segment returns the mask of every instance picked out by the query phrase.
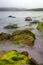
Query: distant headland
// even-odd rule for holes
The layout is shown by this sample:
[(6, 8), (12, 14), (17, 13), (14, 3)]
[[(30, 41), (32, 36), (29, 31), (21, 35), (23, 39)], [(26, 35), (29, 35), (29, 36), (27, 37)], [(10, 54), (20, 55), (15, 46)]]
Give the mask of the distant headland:
[(43, 8), (36, 8), (32, 9), (20, 8), (0, 8), (0, 11), (43, 11)]

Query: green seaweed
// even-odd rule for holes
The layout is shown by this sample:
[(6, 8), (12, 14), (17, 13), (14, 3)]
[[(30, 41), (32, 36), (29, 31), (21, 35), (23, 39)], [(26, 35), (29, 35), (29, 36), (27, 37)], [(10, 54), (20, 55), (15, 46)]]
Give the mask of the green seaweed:
[(37, 30), (38, 29), (39, 30), (43, 30), (43, 22), (38, 22)]
[(30, 65), (30, 58), (19, 52), (13, 50), (11, 51), (10, 51), (0, 57), (0, 65), (22, 65), (23, 64)]
[(20, 27), (16, 24), (12, 24), (14, 25), (8, 25), (3, 28), (7, 29), (11, 29), (14, 28), (15, 29)]
[(25, 42), (25, 38), (27, 38), (29, 43), (32, 44), (33, 40), (34, 42), (34, 37), (30, 36), (32, 35), (26, 34), (21, 34), (13, 36), (13, 41), (14, 39), (15, 43), (20, 43)]

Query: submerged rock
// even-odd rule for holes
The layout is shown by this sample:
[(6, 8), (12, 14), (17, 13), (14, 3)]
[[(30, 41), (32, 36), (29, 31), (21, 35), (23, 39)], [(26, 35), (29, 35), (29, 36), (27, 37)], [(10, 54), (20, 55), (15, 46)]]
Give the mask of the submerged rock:
[(0, 57), (0, 65), (38, 65), (37, 62), (32, 59), (31, 59), (27, 56), (21, 52), (15, 51), (16, 50), (12, 50), (7, 52), (3, 55), (1, 56)]
[(33, 64), (34, 65), (38, 65), (38, 64), (35, 59), (31, 58), (31, 60), (30, 60)]
[(32, 28), (25, 28), (25, 30), (30, 30), (30, 31), (35, 29), (31, 27)]
[(27, 25), (24, 26), (30, 26), (31, 28), (32, 24), (30, 23)]
[(12, 32), (12, 36), (10, 40), (15, 42), (16, 43), (21, 43), (25, 44), (29, 46), (33, 46), (34, 44), (35, 39), (36, 39), (34, 34), (28, 30), (19, 30), (15, 31), (13, 34)]
[(40, 21), (38, 20), (33, 20), (35, 21), (29, 23), (33, 24), (36, 24)]
[(15, 18), (17, 17), (11, 15), (7, 17), (13, 18)]
[(43, 22), (38, 22), (37, 29), (41, 31), (43, 31)]
[(32, 18), (31, 17), (27, 17), (26, 16), (25, 21), (32, 21)]
[(14, 25), (8, 25), (3, 28), (7, 29), (14, 29), (19, 28), (17, 24), (12, 24)]

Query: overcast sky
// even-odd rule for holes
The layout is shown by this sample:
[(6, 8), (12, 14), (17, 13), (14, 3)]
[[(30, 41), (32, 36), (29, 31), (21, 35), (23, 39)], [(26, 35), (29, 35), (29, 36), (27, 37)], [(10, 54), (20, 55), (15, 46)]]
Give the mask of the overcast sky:
[(28, 9), (33, 8), (43, 8), (43, 0), (0, 0), (0, 7), (13, 7), (26, 8), (30, 8)]

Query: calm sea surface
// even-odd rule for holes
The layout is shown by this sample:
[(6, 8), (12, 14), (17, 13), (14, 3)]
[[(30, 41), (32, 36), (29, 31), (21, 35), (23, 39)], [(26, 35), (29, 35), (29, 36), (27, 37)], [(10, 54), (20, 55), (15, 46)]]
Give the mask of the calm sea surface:
[[(24, 25), (30, 24), (28, 23), (32, 21), (25, 21), (25, 18), (28, 17), (32, 17), (32, 20), (39, 20), (43, 22), (42, 17), (43, 19), (43, 12), (39, 11), (40, 12), (28, 11), (30, 12), (26, 11), (16, 11), (12, 12), (0, 12), (0, 33), (3, 32), (7, 33), (11, 33), (19, 29), (21, 29), (28, 28)], [(43, 31), (38, 31), (36, 28), (36, 27), (35, 23), (32, 27), (36, 29), (35, 30), (32, 30), (32, 32), (36, 35), (37, 41), (36, 39), (35, 44), (32, 48), (21, 44), (19, 45), (15, 45), (9, 42), (10, 41), (4, 42), (0, 42), (0, 52), (2, 50), (6, 50), (6, 51), (15, 49), (16, 50), (21, 51), (25, 50), (29, 52), (30, 56), (31, 57), (35, 58), (39, 64), (42, 63), (43, 63)], [(7, 25), (10, 25), (15, 24), (15, 23), (19, 24), (17, 25), (21, 27), (17, 29), (4, 29), (3, 27)], [(15, 18), (11, 18), (7, 17), (10, 15), (17, 17)]]

